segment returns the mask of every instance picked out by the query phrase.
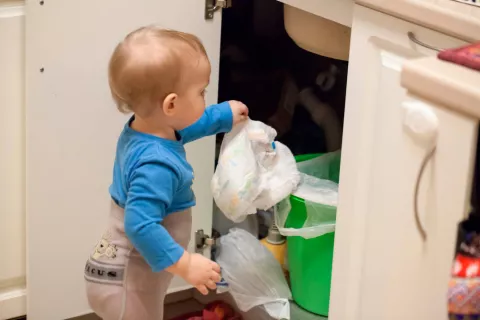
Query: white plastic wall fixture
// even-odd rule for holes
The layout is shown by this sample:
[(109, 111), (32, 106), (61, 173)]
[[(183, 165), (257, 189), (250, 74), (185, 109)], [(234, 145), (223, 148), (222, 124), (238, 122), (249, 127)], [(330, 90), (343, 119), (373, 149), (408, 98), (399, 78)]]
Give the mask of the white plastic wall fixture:
[(439, 124), (438, 117), (430, 106), (418, 100), (412, 100), (410, 101), (405, 101), (403, 104), (404, 117), (403, 122), (405, 129), (417, 143), (425, 147), (431, 147), (435, 146), (438, 134)]

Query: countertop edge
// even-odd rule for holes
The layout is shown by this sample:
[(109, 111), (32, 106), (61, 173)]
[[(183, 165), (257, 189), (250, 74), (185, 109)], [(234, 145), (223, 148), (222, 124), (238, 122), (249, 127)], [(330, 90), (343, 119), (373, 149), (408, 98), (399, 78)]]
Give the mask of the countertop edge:
[(435, 57), (424, 58), (407, 61), (403, 66), (401, 77), (401, 85), (413, 94), (447, 108), (474, 118), (480, 119), (480, 79), (480, 72), (458, 65), (440, 60)]
[(463, 40), (472, 42), (480, 40), (480, 20), (456, 12), (431, 3), (414, 0), (396, 0), (392, 1), (388, 0), (354, 0), (358, 4), (406, 20)]

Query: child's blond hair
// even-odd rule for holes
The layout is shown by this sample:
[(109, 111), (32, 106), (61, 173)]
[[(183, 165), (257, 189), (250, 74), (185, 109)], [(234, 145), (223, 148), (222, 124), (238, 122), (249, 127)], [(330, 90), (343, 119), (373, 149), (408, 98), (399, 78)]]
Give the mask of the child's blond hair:
[(110, 60), (108, 74), (112, 96), (119, 110), (124, 113), (134, 112), (140, 115), (147, 115), (151, 109), (153, 101), (158, 101), (165, 98), (170, 93), (178, 92), (181, 78), (185, 76), (184, 68), (193, 57), (187, 53), (196, 53), (208, 59), (206, 51), (200, 40), (194, 35), (177, 31), (164, 29), (154, 26), (147, 26), (136, 30), (127, 35), (125, 39), (117, 45)]

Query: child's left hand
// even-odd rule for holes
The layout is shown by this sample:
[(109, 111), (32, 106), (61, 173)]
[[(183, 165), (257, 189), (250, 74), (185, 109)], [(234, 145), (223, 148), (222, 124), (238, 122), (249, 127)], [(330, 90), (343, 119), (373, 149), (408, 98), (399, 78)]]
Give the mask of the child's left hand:
[(247, 106), (241, 102), (233, 100), (229, 101), (229, 102), (233, 115), (233, 126), (237, 125), (239, 123), (244, 121), (248, 119), (249, 110)]

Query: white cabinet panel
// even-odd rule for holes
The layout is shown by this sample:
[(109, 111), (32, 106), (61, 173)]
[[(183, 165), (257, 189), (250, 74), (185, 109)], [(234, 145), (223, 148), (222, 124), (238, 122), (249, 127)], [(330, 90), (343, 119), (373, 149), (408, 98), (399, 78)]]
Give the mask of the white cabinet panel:
[[(415, 222), (414, 205), (414, 191), (421, 164), (427, 153), (426, 149), (417, 145), (403, 128), (403, 111), (400, 96), (380, 94), (378, 100), (383, 107), (378, 109), (376, 118), (374, 146), (372, 150), (372, 170), (369, 181), (364, 184), (368, 186), (367, 207), (368, 211), (365, 222), (364, 262), (362, 267), (360, 319), (447, 319), (447, 306), (445, 301), (456, 238), (457, 225), (467, 211), (467, 203), (472, 163), (472, 153), (476, 132), (476, 121), (437, 107), (432, 107), (439, 120), (440, 128), (436, 153), (428, 165), (421, 181), (419, 192), (419, 220), (426, 232), (427, 238), (423, 240)], [(393, 71), (386, 71), (382, 77), (386, 84), (390, 83), (389, 79), (398, 78)]]
[(0, 295), (0, 319), (4, 319), (19, 316), (25, 313), (25, 244), (26, 240), (25, 227), (24, 182), (24, 141), (25, 137), (24, 106), (24, 20), (22, 7), (4, 7), (0, 5)]
[(441, 124), (437, 153), (422, 181), (420, 209), (428, 237), (423, 243), (415, 224), (413, 202), (416, 178), (426, 151), (417, 145), (403, 130), (402, 103), (409, 99), (400, 84), (400, 74), (404, 60), (436, 53), (410, 42), (406, 33), (414, 32), (419, 39), (434, 46), (445, 48), (462, 45), (461, 41), (395, 18), (357, 6), (354, 15), (346, 105), (340, 190), (340, 201), (338, 210), (331, 299), (330, 320), (355, 320), (446, 319), (446, 289), (455, 240), (456, 224), (465, 213), (470, 171), (473, 162), (471, 157), (476, 125), (475, 121), (435, 108)]
[[(50, 0), (41, 5), (39, 1), (27, 1), (26, 40), (26, 52), (27, 176), (27, 191), (28, 263), (27, 267), (28, 315), (30, 320), (59, 320), (89, 312), (84, 287), (83, 272), (86, 259), (104, 229), (109, 209), (108, 187), (111, 181), (116, 140), (127, 118), (118, 112), (112, 102), (108, 86), (107, 73), (108, 60), (116, 44), (129, 32), (143, 25), (158, 24), (164, 27), (195, 33), (202, 39), (212, 62), (212, 75), (207, 102), (215, 103), (217, 95), (220, 42), (221, 12), (217, 12), (213, 20), (205, 21), (204, 16), (204, 1), (113, 0), (95, 1), (78, 1)], [(211, 230), (212, 198), (208, 187), (214, 168), (214, 138), (208, 138), (188, 146), (189, 159), (196, 173), (195, 189), (197, 204), (193, 211), (193, 229)], [(183, 289), (184, 283), (175, 281), (171, 290)], [(68, 303), (57, 303), (68, 297)]]

